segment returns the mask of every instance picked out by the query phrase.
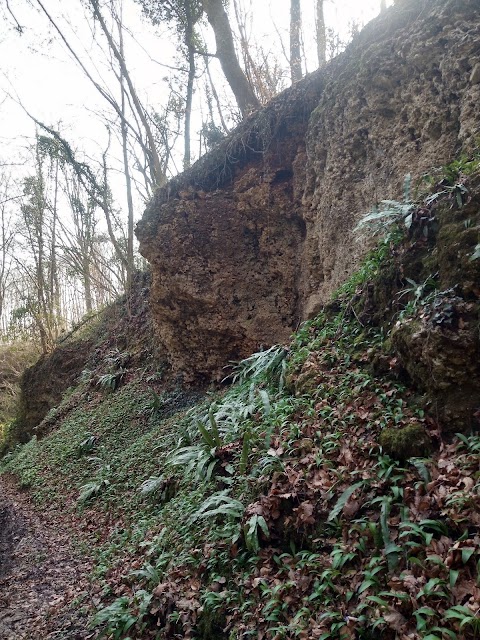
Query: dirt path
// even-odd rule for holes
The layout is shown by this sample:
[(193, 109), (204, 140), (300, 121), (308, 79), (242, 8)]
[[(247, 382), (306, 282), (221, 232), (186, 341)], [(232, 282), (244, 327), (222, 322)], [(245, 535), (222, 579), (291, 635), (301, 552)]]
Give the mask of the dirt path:
[(81, 604), (75, 604), (72, 608), (72, 602), (86, 596), (89, 584), (85, 577), (89, 570), (89, 565), (74, 553), (67, 533), (54, 527), (35, 513), (28, 503), (26, 496), (18, 493), (5, 477), (0, 477), (0, 640), (69, 640), (93, 638), (94, 634), (86, 629), (86, 620), (81, 611)]

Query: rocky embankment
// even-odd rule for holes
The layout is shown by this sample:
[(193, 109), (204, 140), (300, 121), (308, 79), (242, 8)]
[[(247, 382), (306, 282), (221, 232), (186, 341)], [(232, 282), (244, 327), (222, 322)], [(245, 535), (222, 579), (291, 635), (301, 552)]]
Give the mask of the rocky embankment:
[(478, 6), (477, 0), (402, 0), (367, 26), (342, 55), (273, 100), (267, 107), (252, 115), (213, 151), (155, 195), (137, 229), (141, 250), (153, 268), (152, 307), (160, 341), (164, 344), (173, 367), (188, 380), (222, 375), (222, 369), (228, 361), (246, 356), (262, 346), (285, 340), (301, 319), (310, 318), (355, 268), (369, 241), (358, 243), (353, 230), (360, 216), (374, 204), (386, 198), (403, 199), (402, 186), (405, 174), (411, 173), (414, 184), (434, 167), (450, 162), (460, 151), (472, 152), (479, 134), (480, 66)]

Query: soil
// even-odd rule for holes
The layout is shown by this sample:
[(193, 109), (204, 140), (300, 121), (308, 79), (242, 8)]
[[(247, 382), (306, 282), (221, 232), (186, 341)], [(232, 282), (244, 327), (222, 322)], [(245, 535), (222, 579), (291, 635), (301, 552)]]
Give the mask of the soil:
[(91, 566), (74, 551), (67, 531), (54, 528), (46, 516), (41, 518), (29, 504), (26, 495), (17, 492), (4, 475), (0, 480), (0, 640), (69, 640), (93, 638), (94, 634), (87, 629), (87, 622), (79, 602), (88, 597), (88, 581), (84, 576), (88, 575)]

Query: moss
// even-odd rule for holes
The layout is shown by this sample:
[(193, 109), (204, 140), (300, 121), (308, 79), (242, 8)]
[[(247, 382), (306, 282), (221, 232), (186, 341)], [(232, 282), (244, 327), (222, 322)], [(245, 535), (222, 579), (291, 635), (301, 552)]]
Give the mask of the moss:
[(412, 457), (419, 457), (428, 455), (432, 449), (432, 443), (429, 435), (423, 426), (419, 424), (414, 424), (401, 428), (388, 428), (383, 431), (380, 436), (380, 444), (385, 452), (393, 458), (400, 460), (405, 460)]
[(304, 371), (303, 370), (294, 381), (290, 380), (290, 385), (297, 397), (306, 394), (312, 395), (317, 390), (321, 377), (319, 370), (317, 368), (311, 367)]
[(14, 426), (16, 421), (8, 421), (10, 422), (0, 423), (0, 458), (5, 455), (8, 450), (12, 448), (16, 441)]

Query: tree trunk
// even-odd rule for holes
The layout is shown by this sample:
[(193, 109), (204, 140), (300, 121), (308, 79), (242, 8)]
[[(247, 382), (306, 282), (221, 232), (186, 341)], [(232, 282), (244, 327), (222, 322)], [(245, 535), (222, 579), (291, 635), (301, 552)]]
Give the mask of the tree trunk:
[(89, 258), (84, 258), (83, 263), (83, 279), (85, 298), (85, 308), (87, 313), (91, 313), (93, 309), (92, 292), (91, 280), (90, 271), (90, 262)]
[(291, 80), (293, 85), (302, 78), (302, 70), (301, 47), (300, 41), (301, 19), (301, 15), (300, 0), (291, 0), (290, 11), (290, 58)]
[(188, 75), (185, 112), (184, 131), (184, 156), (183, 163), (184, 169), (190, 168), (191, 162), (191, 119), (195, 71), (196, 71), (195, 64), (194, 29), (193, 18), (190, 4), (188, 1), (185, 7), (186, 17), (185, 41), (188, 53)]
[(52, 212), (51, 243), (51, 252), (50, 267), (51, 271), (50, 278), (50, 289), (52, 298), (51, 305), (52, 325), (54, 329), (56, 338), (64, 326), (64, 321), (62, 316), (60, 288), (57, 257), (57, 232), (58, 210), (59, 167), (58, 156), (55, 160), (54, 196)]
[[(221, 105), (220, 100), (213, 81), (210, 71), (209, 62), (209, 58), (205, 54), (204, 58), (205, 66), (210, 88), (215, 102), (222, 127), (224, 132), (228, 134), (229, 129), (225, 121), (223, 114)], [(212, 122), (214, 121), (213, 114), (214, 113), (210, 113)]]
[(324, 0), (316, 0), (316, 31), (317, 49), (318, 65), (321, 69), (326, 63), (326, 48), (327, 44), (326, 39), (326, 27), (324, 15)]
[[(134, 269), (134, 211), (131, 179), (128, 158), (127, 138), (128, 134), (125, 117), (121, 119), (121, 131), (124, 171), (126, 189), (128, 217), (127, 230), (127, 290), (129, 291), (131, 286)], [(126, 102), (126, 93), (124, 83), (124, 74), (123, 67), (120, 63), (121, 111), (125, 116)], [(120, 53), (122, 58), (124, 58), (122, 25), (119, 25)]]
[[(128, 272), (128, 260), (123, 249), (116, 238), (112, 222), (112, 214), (109, 202), (108, 170), (107, 163), (107, 159), (108, 147), (102, 155), (103, 185), (101, 200), (98, 200), (98, 204), (104, 213), (109, 237), (114, 249), (120, 264), (125, 271)], [(124, 279), (119, 275), (119, 279), (125, 284)]]
[(216, 54), (220, 62), (223, 72), (234, 95), (238, 106), (243, 116), (259, 108), (260, 104), (239, 64), (235, 51), (232, 31), (230, 25), (227, 14), (223, 6), (222, 0), (203, 0), (203, 7), (207, 15), (208, 20), (214, 32), (215, 36), (217, 50)]
[(153, 134), (145, 113), (134, 87), (123, 56), (116, 45), (100, 11), (98, 0), (90, 0), (91, 5), (96, 19), (98, 20), (112, 52), (120, 65), (122, 73), (128, 87), (131, 98), (137, 114), (143, 126), (147, 140), (151, 164), (152, 179), (157, 186), (164, 186), (167, 181), (166, 177), (162, 169), (160, 159), (157, 151)]

